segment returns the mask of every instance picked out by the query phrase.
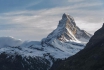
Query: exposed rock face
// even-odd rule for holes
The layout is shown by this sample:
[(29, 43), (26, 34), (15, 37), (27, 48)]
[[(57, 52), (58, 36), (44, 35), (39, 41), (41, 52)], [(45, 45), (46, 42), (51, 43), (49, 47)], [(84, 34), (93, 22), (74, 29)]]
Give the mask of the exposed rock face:
[(82, 50), (73, 56), (68, 58), (68, 59), (63, 60), (65, 61), (59, 60), (54, 64), (50, 70), (104, 70), (104, 24), (103, 27), (97, 31), (95, 32), (94, 37), (93, 35), (90, 41), (89, 41), (85, 49)]

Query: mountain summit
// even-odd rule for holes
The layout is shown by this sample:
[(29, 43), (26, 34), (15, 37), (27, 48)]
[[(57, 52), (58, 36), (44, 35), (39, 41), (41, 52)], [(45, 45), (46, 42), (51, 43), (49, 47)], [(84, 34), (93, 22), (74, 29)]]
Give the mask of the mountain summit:
[(80, 42), (78, 41), (88, 42), (91, 36), (92, 35), (86, 32), (87, 31), (82, 30), (78, 27), (77, 27), (73, 17), (69, 15), (64, 13), (61, 20), (60, 20), (58, 25), (56, 29), (51, 33), (47, 36), (48, 37), (42, 40), (43, 45), (45, 43), (51, 44), (49, 43), (52, 42), (55, 40), (61, 41), (62, 42), (75, 41)]

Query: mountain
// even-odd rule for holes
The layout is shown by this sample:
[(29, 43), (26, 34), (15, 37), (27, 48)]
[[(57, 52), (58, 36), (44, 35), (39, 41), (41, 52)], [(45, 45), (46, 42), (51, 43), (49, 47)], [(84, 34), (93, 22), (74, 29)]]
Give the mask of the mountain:
[(50, 70), (104, 70), (104, 23), (103, 25), (100, 29), (96, 31), (87, 44), (84, 49), (79, 52), (73, 56), (69, 57), (69, 58), (62, 61), (63, 60), (59, 60), (55, 62)]
[[(40, 41), (27, 41), (23, 42), (19, 40), (15, 40), (15, 39), (9, 37), (9, 41), (8, 39), (8, 37), (6, 41), (4, 40), (4, 43), (0, 49), (0, 70), (49, 70), (49, 69), (53, 64), (56, 60), (60, 59), (62, 60), (67, 58), (75, 54), (81, 50), (85, 47), (87, 40), (88, 42), (91, 36), (92, 35), (86, 32), (87, 31), (82, 30), (76, 26), (76, 24), (74, 20), (71, 16), (67, 14), (63, 14), (62, 18), (59, 22), (59, 24), (56, 29), (45, 38)], [(12, 39), (15, 41), (14, 43), (12, 40)], [(0, 40), (1, 43), (3, 40)], [(12, 44), (14, 45), (11, 45)]]
[(48, 42), (53, 39), (58, 39), (58, 40), (63, 42), (72, 41), (70, 40), (75, 41), (81, 41), (88, 42), (89, 38), (90, 40), (91, 34), (87, 33), (86, 31), (82, 30), (78, 27), (77, 27), (75, 22), (73, 18), (74, 17), (72, 17), (69, 15), (64, 13), (61, 20), (60, 19), (59, 24), (55, 30), (47, 36), (48, 37), (44, 40), (42, 41)]

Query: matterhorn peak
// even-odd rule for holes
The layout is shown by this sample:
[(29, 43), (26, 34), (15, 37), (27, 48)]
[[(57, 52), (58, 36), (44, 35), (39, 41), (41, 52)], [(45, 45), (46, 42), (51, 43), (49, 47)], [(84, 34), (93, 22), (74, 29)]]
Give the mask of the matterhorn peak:
[(56, 29), (47, 36), (48, 37), (44, 39), (43, 38), (42, 43), (52, 44), (51, 43), (56, 40), (59, 41), (64, 42), (73, 41), (76, 42), (74, 41), (81, 42), (79, 41), (88, 42), (91, 36), (90, 34), (83, 30), (82, 30), (78, 27), (77, 27), (73, 17), (72, 17), (69, 15), (65, 13), (64, 13), (61, 20), (60, 20), (58, 25)]

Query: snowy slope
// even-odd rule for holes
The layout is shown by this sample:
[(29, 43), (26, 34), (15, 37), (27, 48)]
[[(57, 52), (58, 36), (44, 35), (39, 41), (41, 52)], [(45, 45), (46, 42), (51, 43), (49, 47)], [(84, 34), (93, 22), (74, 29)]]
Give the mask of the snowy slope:
[(72, 42), (60, 43), (62, 42), (56, 43), (58, 42), (57, 39), (55, 43), (52, 43), (55, 45), (53, 47), (47, 46), (43, 47), (41, 44), (41, 42), (32, 41), (30, 42), (24, 42), (22, 45), (14, 47), (15, 46), (11, 46), (1, 47), (0, 49), (0, 53), (5, 52), (8, 54), (13, 55), (14, 55), (14, 53), (22, 55), (23, 57), (28, 56), (26, 57), (31, 56), (33, 57), (38, 56), (42, 57), (45, 55), (43, 54), (51, 53), (49, 54), (55, 58), (63, 58), (61, 59), (66, 58), (72, 55), (73, 55), (80, 50), (84, 48), (84, 44)]

